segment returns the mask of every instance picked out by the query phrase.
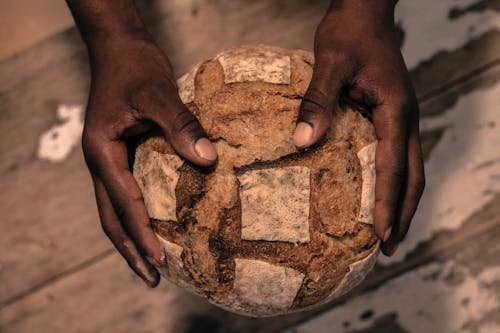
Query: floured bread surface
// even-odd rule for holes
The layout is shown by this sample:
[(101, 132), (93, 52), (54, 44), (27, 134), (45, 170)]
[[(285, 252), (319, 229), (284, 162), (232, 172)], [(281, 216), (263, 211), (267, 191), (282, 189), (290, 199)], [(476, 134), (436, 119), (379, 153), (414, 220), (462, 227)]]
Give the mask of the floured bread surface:
[(310, 177), (310, 168), (296, 166), (290, 167), (254, 170), (241, 174), (238, 178), (242, 212), (241, 217), (241, 239), (250, 240), (284, 241), (295, 243), (309, 241), (309, 233)]
[(263, 261), (247, 259), (235, 258), (235, 264), (234, 295), (238, 302), (247, 307), (253, 312), (257, 312), (265, 313), (269, 311), (274, 311), (285, 312), (290, 308), (301, 285), (305, 275), (291, 268), (270, 264)]
[(258, 45), (228, 50), (198, 65), (179, 81), (180, 95), (189, 110), (197, 117), (215, 146), (219, 157), (216, 165), (210, 168), (199, 168), (177, 157), (172, 148), (160, 135), (153, 135), (142, 142), (136, 153), (134, 174), (142, 190), (154, 229), (160, 238), (165, 252), (166, 266), (161, 271), (165, 277), (193, 292), (204, 296), (212, 303), (234, 312), (255, 317), (270, 316), (308, 309), (343, 295), (360, 282), (372, 267), (378, 252), (379, 245), (373, 229), (372, 218), (375, 174), (374, 170), (375, 136), (371, 122), (357, 111), (339, 108), (334, 114), (331, 127), (325, 137), (313, 147), (305, 151), (298, 151), (293, 144), (293, 134), (301, 98), (305, 94), (312, 75), (313, 58), (310, 52)]
[(361, 208), (360, 206), (358, 221), (365, 223), (373, 224), (373, 211), (375, 200), (375, 182), (376, 178), (375, 161), (375, 154), (377, 145), (377, 141), (370, 144), (362, 148), (357, 154), (362, 170), (362, 181), (361, 204)]
[(214, 58), (219, 61), (223, 69), (226, 84), (232, 83), (249, 82), (263, 82), (277, 84), (290, 84), (291, 68), (291, 63), (290, 56), (284, 54), (278, 50), (268, 47), (256, 47), (250, 53), (248, 48), (233, 49), (223, 52)]
[(134, 175), (141, 189), (149, 216), (152, 218), (163, 220), (176, 220), (176, 201), (175, 190), (179, 176), (178, 168), (184, 163), (177, 155), (169, 154), (163, 154), (156, 151), (152, 150), (145, 146), (140, 146), (136, 151), (136, 167), (134, 171)]

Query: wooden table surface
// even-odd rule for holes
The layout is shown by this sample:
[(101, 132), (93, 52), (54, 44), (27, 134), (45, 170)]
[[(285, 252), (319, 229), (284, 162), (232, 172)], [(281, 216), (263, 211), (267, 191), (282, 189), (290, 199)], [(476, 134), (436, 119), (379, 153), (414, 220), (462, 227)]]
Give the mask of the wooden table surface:
[[(397, 15), (403, 38), (402, 49), (410, 63), (411, 76), (418, 95), (422, 116), (421, 124), (428, 182), (425, 195), (409, 236), (393, 259), (382, 258), (365, 282), (347, 297), (314, 311), (275, 318), (251, 319), (228, 313), (164, 281), (157, 289), (149, 290), (133, 275), (102, 232), (99, 223), (91, 184), (78, 139), (69, 142), (54, 136), (51, 147), (68, 146), (69, 154), (59, 161), (43, 159), (39, 153), (41, 136), (53, 127), (62, 133), (71, 125), (78, 129), (81, 124), (80, 113), (71, 120), (56, 117), (59, 105), (85, 105), (89, 86), (89, 76), (86, 52), (75, 27), (56, 34), (21, 53), (0, 62), (0, 292), (0, 332), (273, 332), (282, 330), (296, 332), (500, 332), (500, 84), (500, 1), (468, 1), (440, 0), (439, 4), (429, 0), (414, 2), (400, 1)], [(284, 1), (203, 1), (170, 1), (158, 8), (155, 1), (140, 2), (143, 16), (156, 40), (169, 56), (178, 74), (182, 74), (196, 63), (232, 46), (259, 43), (311, 50), (314, 31), (329, 2), (300, 0)]]

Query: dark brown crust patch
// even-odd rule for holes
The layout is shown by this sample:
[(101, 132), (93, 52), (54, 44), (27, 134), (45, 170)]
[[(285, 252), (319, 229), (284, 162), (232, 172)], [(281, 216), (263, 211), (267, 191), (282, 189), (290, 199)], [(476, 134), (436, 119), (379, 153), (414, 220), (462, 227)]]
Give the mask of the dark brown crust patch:
[(197, 168), (188, 163), (184, 163), (179, 170), (179, 177), (176, 189), (176, 197), (177, 203), (176, 212), (179, 223), (183, 226), (190, 219), (192, 219), (192, 210), (203, 195), (206, 174), (207, 170)]

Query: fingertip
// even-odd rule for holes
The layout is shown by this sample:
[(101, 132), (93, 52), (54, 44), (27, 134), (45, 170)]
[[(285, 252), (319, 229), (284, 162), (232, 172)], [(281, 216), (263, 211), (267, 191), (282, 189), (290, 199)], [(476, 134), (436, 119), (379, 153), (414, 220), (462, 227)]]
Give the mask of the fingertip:
[(389, 243), (383, 243), (381, 248), (384, 255), (385, 255), (388, 257), (390, 257), (394, 255), (397, 250), (399, 246), (399, 243), (387, 244)]
[(299, 122), (296, 126), (293, 137), (294, 145), (299, 149), (308, 147), (312, 144), (314, 143), (313, 140), (313, 129), (311, 125), (305, 122)]
[(150, 256), (146, 256), (146, 260), (152, 265), (156, 267), (158, 267), (162, 266), (162, 257), (158, 258), (157, 258)]
[(156, 268), (149, 262), (149, 258), (147, 256), (146, 258), (147, 262), (143, 262), (144, 266), (142, 265), (136, 269), (135, 270), (146, 284), (148, 287), (152, 288), (156, 287), (159, 283), (160, 279), (160, 276)]
[(144, 282), (148, 286), (152, 288), (156, 287), (159, 283), (160, 277), (159, 273), (155, 267), (150, 263), (148, 257), (140, 257), (138, 253), (136, 253), (131, 256), (125, 257), (130, 267)]
[(208, 165), (212, 164), (216, 161), (217, 157), (217, 153), (213, 145), (208, 138), (204, 137), (203, 137), (201, 138), (200, 138), (195, 142), (194, 149), (197, 155), (202, 159), (206, 161)]
[(386, 242), (389, 238), (391, 234), (392, 230), (392, 226), (389, 226), (384, 233), (383, 237), (382, 238), (383, 242)]
[(380, 212), (380, 208), (376, 206), (374, 212), (374, 230), (377, 237), (384, 242), (386, 242), (389, 238), (392, 232), (392, 226), (391, 219), (387, 217), (387, 214), (382, 214), (382, 212)]
[(146, 278), (143, 278), (143, 280), (148, 287), (150, 288), (154, 288), (158, 286), (160, 281), (160, 277), (158, 273), (156, 271), (156, 274), (157, 275)]

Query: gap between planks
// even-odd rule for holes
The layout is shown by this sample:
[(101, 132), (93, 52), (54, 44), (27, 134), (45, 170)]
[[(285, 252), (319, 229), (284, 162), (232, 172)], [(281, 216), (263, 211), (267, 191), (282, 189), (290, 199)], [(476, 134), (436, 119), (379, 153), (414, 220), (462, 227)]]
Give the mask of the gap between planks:
[(3, 301), (0, 305), (0, 309), (7, 307), (10, 305), (27, 297), (31, 294), (51, 285), (73, 274), (77, 274), (78, 272), (82, 271), (114, 254), (115, 252), (115, 248), (109, 248), (94, 256), (52, 276), (48, 279), (36, 284), (29, 288), (20, 292), (9, 298)]

